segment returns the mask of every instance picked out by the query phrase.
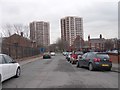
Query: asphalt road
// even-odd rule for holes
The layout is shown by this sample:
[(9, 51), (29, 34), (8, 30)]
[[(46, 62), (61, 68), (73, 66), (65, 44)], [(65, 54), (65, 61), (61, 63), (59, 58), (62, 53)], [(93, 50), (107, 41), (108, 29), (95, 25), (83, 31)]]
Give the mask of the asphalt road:
[(76, 66), (75, 65), (71, 65), (70, 63), (66, 61), (64, 56), (59, 54), (60, 55), (53, 56), (52, 59), (39, 59), (30, 63), (26, 64), (22, 66), (22, 72), (20, 77), (18, 78), (12, 78), (2, 83), (3, 88), (118, 88), (118, 74), (117, 72), (105, 71), (89, 71), (88, 69), (82, 68), (76, 68)]

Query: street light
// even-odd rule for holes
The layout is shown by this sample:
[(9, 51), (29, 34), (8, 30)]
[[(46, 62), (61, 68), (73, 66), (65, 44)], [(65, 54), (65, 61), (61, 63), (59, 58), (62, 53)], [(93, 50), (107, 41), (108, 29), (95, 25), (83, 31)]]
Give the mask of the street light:
[(18, 43), (14, 43), (14, 45), (16, 49), (16, 60), (17, 58), (17, 51)]
[(117, 42), (118, 50), (118, 63), (119, 65), (119, 61), (120, 57), (119, 59), (120, 49), (120, 40), (119, 38)]

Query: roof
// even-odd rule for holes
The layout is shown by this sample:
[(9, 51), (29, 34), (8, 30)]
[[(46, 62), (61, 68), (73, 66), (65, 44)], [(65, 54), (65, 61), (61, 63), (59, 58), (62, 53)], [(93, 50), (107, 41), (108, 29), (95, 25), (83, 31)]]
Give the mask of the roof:
[(93, 39), (89, 39), (92, 40), (106, 40), (103, 38), (91, 38)]
[(17, 36), (21, 38), (23, 38), (28, 41), (33, 41), (27, 38), (22, 36), (15, 33), (15, 34), (12, 35), (6, 38)]

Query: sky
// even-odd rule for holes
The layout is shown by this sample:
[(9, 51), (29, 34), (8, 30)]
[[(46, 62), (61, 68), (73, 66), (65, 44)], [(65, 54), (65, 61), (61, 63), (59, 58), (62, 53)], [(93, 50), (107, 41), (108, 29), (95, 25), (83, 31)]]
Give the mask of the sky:
[[(61, 37), (60, 19), (65, 17), (68, 16), (78, 16), (83, 18), (83, 24), (84, 38), (86, 41), (89, 34), (91, 37), (92, 38), (99, 38), (99, 35), (102, 34), (104, 39), (114, 38), (118, 38), (118, 1), (120, 0), (0, 0), (0, 26), (2, 26), (6, 24), (18, 24), (29, 25), (30, 22), (37, 21), (42, 21), (49, 22), (50, 24), (50, 43), (54, 43), (57, 39)], [(1, 32), (5, 29), (0, 29), (0, 33)]]

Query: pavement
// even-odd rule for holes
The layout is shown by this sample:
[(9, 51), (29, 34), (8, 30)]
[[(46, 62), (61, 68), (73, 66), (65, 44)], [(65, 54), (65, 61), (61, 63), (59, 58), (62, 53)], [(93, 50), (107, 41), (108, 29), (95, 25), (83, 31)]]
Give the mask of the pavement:
[(27, 58), (24, 60), (19, 60), (18, 63), (22, 66), (28, 63), (30, 63), (37, 60), (42, 58), (42, 56), (38, 56), (34, 58), (32, 57), (27, 59)]
[[(24, 60), (20, 60), (17, 62), (21, 65), (24, 65), (28, 63), (30, 63), (34, 61), (42, 58), (42, 57), (43, 56), (39, 55), (35, 57), (27, 58)], [(113, 72), (117, 72), (120, 73), (120, 69), (118, 68), (120, 68), (119, 64), (112, 63), (112, 70)]]
[(120, 66), (119, 64), (114, 64), (113, 62), (112, 67), (112, 71), (117, 72), (119, 72), (120, 74), (120, 68), (119, 70)]

